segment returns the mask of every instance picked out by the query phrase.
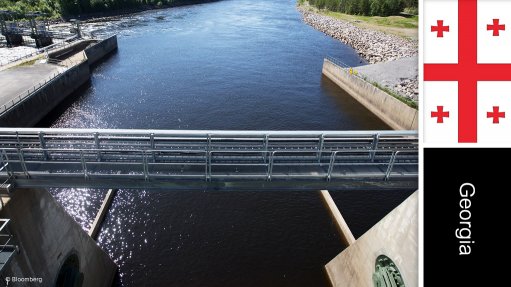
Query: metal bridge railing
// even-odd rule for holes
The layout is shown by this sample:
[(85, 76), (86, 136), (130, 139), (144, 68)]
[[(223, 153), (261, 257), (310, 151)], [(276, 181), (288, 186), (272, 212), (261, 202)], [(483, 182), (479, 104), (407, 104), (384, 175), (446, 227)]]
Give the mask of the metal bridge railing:
[[(8, 265), (14, 254), (16, 252), (19, 250), (17, 245), (15, 244), (13, 236), (8, 229), (10, 221), (10, 219), (0, 218), (0, 273), (3, 272), (4, 267)], [(2, 209), (3, 207), (3, 201), (2, 203)]]
[(330, 56), (327, 55), (325, 58), (326, 59), (332, 63), (342, 68), (351, 68), (353, 67), (349, 65), (340, 60), (340, 59)]
[(168, 180), (197, 180), (205, 182), (219, 180), (258, 180), (267, 181), (297, 179), (328, 182), (348, 178), (377, 178), (382, 181), (399, 178), (416, 178), (418, 174), (418, 158), (417, 133), (413, 131), (357, 131), (331, 132), (311, 131), (154, 131), (132, 130), (81, 130), (25, 129), (21, 130), (0, 129), (0, 163), (6, 167), (0, 174), (0, 178), (30, 179), (73, 178), (84, 180), (125, 179), (149, 181)]

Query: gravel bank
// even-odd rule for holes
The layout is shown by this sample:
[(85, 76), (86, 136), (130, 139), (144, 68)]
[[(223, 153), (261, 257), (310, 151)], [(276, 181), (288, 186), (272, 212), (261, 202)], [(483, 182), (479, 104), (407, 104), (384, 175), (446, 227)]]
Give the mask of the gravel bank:
[(359, 74), (366, 77), (372, 81), (378, 82), (382, 85), (393, 90), (397, 93), (412, 99), (418, 102), (418, 56), (415, 56), (407, 58), (402, 58), (394, 61), (356, 67)]
[(376, 82), (395, 91), (397, 93), (401, 95), (412, 99), (418, 102), (418, 45), (417, 41), (409, 40), (396, 36), (373, 30), (360, 28), (346, 21), (344, 21), (310, 11), (306, 7), (298, 6), (297, 9), (301, 12), (304, 22), (324, 33), (352, 47), (365, 59), (372, 65), (358, 67), (357, 70), (371, 81)]
[(385, 62), (408, 57), (414, 56), (418, 54), (417, 41), (407, 40), (398, 36), (388, 34), (378, 31), (360, 28), (348, 22), (337, 19), (312, 12), (303, 7), (299, 6), (297, 8), (302, 14), (304, 22), (318, 30), (352, 47), (365, 59), (372, 64), (380, 62)]

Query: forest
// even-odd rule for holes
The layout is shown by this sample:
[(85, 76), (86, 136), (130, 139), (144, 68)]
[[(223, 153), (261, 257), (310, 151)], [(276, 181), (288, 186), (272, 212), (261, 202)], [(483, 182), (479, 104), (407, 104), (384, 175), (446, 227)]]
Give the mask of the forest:
[(22, 17), (26, 12), (40, 11), (52, 18), (56, 18), (103, 12), (126, 11), (139, 9), (177, 6), (182, 5), (207, 2), (213, 2), (213, 0), (17, 0), (0, 0), (0, 10), (7, 10), (15, 12), (18, 17)]
[[(403, 12), (408, 14), (417, 15), (418, 13), (418, 0), (307, 0), (311, 5), (321, 9), (326, 9), (332, 11), (355, 15), (376, 16), (385, 16), (398, 15)], [(299, 1), (303, 3), (303, 0)]]

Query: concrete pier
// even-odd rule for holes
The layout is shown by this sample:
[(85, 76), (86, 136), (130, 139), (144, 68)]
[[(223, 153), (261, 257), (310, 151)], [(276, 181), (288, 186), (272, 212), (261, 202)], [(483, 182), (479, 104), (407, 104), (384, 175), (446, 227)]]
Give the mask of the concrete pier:
[(417, 191), (408, 198), (368, 231), (359, 238), (354, 243), (344, 250), (326, 265), (325, 267), (332, 286), (347, 287), (374, 287), (372, 275), (375, 271), (375, 263), (378, 256), (385, 255), (394, 261), (401, 273), (405, 286), (410, 287), (414, 287), (418, 286), (418, 193)]
[(97, 239), (97, 236), (100, 230), (100, 228), (103, 222), (105, 217), (108, 212), (114, 197), (117, 191), (116, 189), (109, 189), (101, 206), (91, 227), (88, 232), (89, 236), (93, 239)]
[(94, 287), (111, 287), (118, 267), (109, 257), (67, 213), (45, 189), (17, 189), (6, 203), (0, 212), (0, 218), (11, 219), (10, 231), (14, 238), (14, 243), (19, 247), (19, 252), (14, 255), (9, 264), (5, 268), (2, 275), (2, 280), (7, 277), (30, 278), (40, 278), (40, 282), (27, 284), (11, 284), (15, 286), (71, 286)]
[(335, 223), (341, 237), (341, 241), (342, 241), (344, 245), (349, 246), (353, 244), (356, 240), (343, 217), (332, 198), (327, 190), (320, 190), (320, 194)]

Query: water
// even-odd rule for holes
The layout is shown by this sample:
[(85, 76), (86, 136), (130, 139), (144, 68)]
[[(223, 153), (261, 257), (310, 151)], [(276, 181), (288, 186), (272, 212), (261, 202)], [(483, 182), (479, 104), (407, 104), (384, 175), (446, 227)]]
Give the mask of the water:
[[(233, 0), (214, 3), (146, 12), (108, 25), (106, 32), (118, 32), (119, 51), (94, 69), (91, 84), (42, 123), (54, 127), (95, 128), (321, 130), (389, 129), (383, 123), (321, 74), (322, 61), (325, 55), (334, 56), (351, 65), (365, 64), (354, 50), (304, 24), (295, 8), (295, 0)], [(317, 193), (312, 192), (208, 192), (119, 190), (97, 241), (119, 266), (118, 286), (328, 286), (323, 266), (343, 249), (333, 224)], [(332, 192), (357, 237), (406, 197), (410, 192), (342, 192)], [(88, 229), (104, 195), (105, 190), (69, 189), (56, 189), (51, 191), (84, 229)]]
[(114, 26), (110, 31), (119, 33), (119, 52), (95, 69), (90, 87), (53, 123), (53, 127), (142, 128), (183, 129), (235, 129), (308, 130), (387, 129), (386, 125), (328, 80), (322, 78), (321, 71), (324, 56), (329, 55), (342, 59), (349, 65), (359, 65), (364, 63), (354, 50), (304, 24), (295, 8), (293, 0), (271, 1), (232, 0), (215, 3), (142, 13), (130, 20)]

